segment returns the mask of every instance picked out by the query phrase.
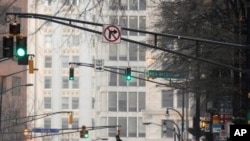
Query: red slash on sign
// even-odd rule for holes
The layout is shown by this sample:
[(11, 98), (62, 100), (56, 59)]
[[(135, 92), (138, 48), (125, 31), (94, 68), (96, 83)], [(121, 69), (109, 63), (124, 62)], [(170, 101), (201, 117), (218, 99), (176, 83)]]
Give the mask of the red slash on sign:
[(103, 42), (110, 43), (120, 43), (121, 39), (121, 27), (116, 25), (104, 25), (103, 28), (103, 33), (102, 31), (103, 37)]

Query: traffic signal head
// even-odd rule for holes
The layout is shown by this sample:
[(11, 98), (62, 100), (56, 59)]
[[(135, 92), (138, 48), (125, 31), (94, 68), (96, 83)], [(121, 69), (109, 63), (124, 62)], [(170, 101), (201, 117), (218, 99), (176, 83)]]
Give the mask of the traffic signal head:
[(23, 57), (27, 56), (27, 38), (25, 37), (17, 37), (16, 40), (16, 46), (15, 55), (19, 60), (19, 58), (23, 58)]
[(72, 111), (69, 115), (69, 119), (68, 120), (69, 124), (72, 124), (73, 122), (73, 115)]
[(205, 128), (207, 124), (207, 122), (205, 121), (201, 121), (201, 128)]
[(89, 136), (88, 130), (86, 130), (86, 126), (82, 126), (82, 129), (80, 131), (80, 138), (88, 138)]
[(20, 23), (14, 22), (10, 24), (9, 25), (9, 33), (12, 34), (20, 34)]
[(72, 66), (69, 70), (69, 80), (74, 80), (74, 68)]
[(4, 36), (3, 39), (3, 57), (13, 57), (13, 53), (14, 43), (14, 38), (12, 37)]
[(126, 70), (125, 75), (127, 81), (130, 81), (132, 77), (131, 76), (131, 68), (129, 66)]

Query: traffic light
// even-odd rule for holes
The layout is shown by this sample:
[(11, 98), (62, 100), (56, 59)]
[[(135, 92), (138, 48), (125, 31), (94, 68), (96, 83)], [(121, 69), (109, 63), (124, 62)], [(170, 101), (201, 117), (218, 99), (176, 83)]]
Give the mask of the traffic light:
[(129, 66), (126, 70), (125, 75), (127, 81), (130, 81), (132, 77), (131, 76), (131, 68)]
[(16, 36), (16, 47), (15, 52), (14, 54), (18, 61), (18, 65), (28, 65), (28, 57), (29, 57), (27, 53), (27, 39), (26, 37), (22, 37), (18, 36), (17, 38)]
[(27, 56), (27, 38), (25, 37), (17, 37), (16, 40), (16, 46), (15, 55), (19, 60), (19, 58), (23, 58), (23, 57)]
[(13, 53), (14, 43), (14, 38), (10, 36), (4, 36), (3, 39), (3, 57), (13, 57)]
[(88, 138), (89, 137), (88, 130), (86, 130), (86, 126), (82, 126), (82, 129), (80, 131), (80, 138)]
[(29, 69), (29, 73), (33, 73), (34, 71), (34, 63), (33, 59), (29, 59), (31, 60), (28, 60)]
[(9, 25), (9, 33), (12, 34), (20, 34), (20, 23), (14, 22), (10, 24)]
[(68, 121), (70, 125), (71, 124), (73, 123), (73, 115), (72, 111), (69, 115)]
[(69, 70), (69, 80), (74, 80), (74, 68), (72, 66)]
[(116, 141), (122, 141), (120, 138), (121, 129), (118, 129), (117, 132), (116, 137)]
[(207, 124), (207, 121), (203, 121), (202, 119), (201, 124), (201, 128), (205, 128)]

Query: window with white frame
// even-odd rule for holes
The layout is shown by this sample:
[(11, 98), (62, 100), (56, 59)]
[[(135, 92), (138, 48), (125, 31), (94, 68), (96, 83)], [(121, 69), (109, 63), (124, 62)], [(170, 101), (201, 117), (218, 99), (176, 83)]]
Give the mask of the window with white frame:
[(114, 72), (117, 72), (117, 69), (111, 69), (112, 72), (109, 73), (109, 77), (110, 75), (109, 80), (109, 86), (117, 86), (117, 82), (119, 82), (117, 80), (118, 74)]
[(143, 126), (143, 118), (142, 117), (138, 117), (138, 137), (145, 137), (146, 135), (145, 131), (146, 133), (146, 129), (144, 128), (146, 128), (144, 124)]
[[(139, 29), (142, 30), (146, 30), (146, 16), (139, 16)], [(147, 35), (144, 33), (139, 33), (139, 35), (143, 36)]]
[(177, 107), (179, 108), (186, 107), (186, 104), (184, 96), (185, 96), (183, 92), (184, 91), (178, 90), (177, 93)]
[(51, 83), (52, 85), (51, 81), (52, 81), (50, 76), (45, 76), (44, 79), (44, 88), (46, 89), (50, 89), (51, 87)]
[(47, 68), (51, 68), (52, 66), (52, 56), (45, 56), (44, 67)]
[(173, 107), (173, 90), (162, 90), (162, 107)]
[(138, 10), (138, 0), (129, 0), (129, 10)]
[(118, 95), (118, 110), (122, 112), (128, 111), (127, 110), (127, 93), (125, 92), (119, 92)]
[(63, 77), (62, 80), (62, 88), (64, 89), (68, 89), (69, 87), (69, 82), (68, 77)]
[(74, 77), (74, 81), (70, 81), (72, 82), (72, 89), (79, 89), (79, 77)]
[(80, 36), (78, 35), (72, 35), (72, 46), (79, 46), (80, 44)]
[(79, 109), (79, 97), (72, 97), (72, 109)]
[(145, 103), (146, 97), (145, 92), (120, 92), (110, 91), (108, 94), (108, 110), (111, 111), (129, 112), (135, 112), (140, 111), (145, 109)]
[(70, 35), (63, 35), (62, 38), (62, 42), (63, 46), (69, 47), (70, 45)]
[(69, 124), (68, 123), (68, 118), (62, 118), (62, 129), (67, 129)]
[(51, 128), (51, 118), (44, 118), (44, 128), (49, 129)]
[(52, 47), (52, 35), (45, 35), (44, 40), (45, 40), (44, 43), (45, 43), (45, 47), (50, 47), (48, 48)]
[(139, 10), (146, 10), (146, 6), (147, 6), (146, 0), (139, 0)]
[(44, 97), (44, 109), (51, 109), (51, 97)]
[(68, 68), (69, 66), (69, 56), (61, 56), (62, 64), (62, 68)]
[[(136, 16), (130, 16), (129, 19), (129, 28), (136, 29), (138, 29), (138, 17)], [(137, 36), (137, 32), (130, 31), (129, 33), (131, 33), (128, 35)]]
[(79, 119), (78, 118), (75, 118), (73, 119), (72, 128), (79, 128)]
[[(117, 117), (108, 117), (108, 124), (109, 126), (118, 125), (117, 122)], [(117, 132), (117, 129), (113, 128), (108, 128), (108, 136), (111, 137), (115, 137)]]
[(128, 117), (128, 136), (131, 137), (136, 137), (137, 135), (137, 117)]
[(69, 109), (69, 97), (62, 97), (62, 109)]
[(108, 110), (111, 111), (117, 111), (117, 92), (109, 92), (108, 95), (108, 99), (109, 101), (108, 106)]

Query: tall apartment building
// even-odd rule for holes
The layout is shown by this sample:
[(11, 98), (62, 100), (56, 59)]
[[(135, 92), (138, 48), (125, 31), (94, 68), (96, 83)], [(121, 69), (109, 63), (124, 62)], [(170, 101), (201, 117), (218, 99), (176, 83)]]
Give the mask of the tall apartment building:
[[(34, 77), (28, 77), (28, 81), (34, 81), (35, 84), (34, 91), (30, 90), (30, 96), (27, 103), (28, 109), (28, 114), (35, 115), (64, 111), (73, 111), (74, 115), (74, 121), (72, 125), (68, 124), (68, 114), (57, 114), (34, 121), (29, 128), (54, 128), (58, 129), (73, 128), (77, 128), (83, 125), (91, 127), (121, 125), (121, 138), (125, 140), (141, 141), (148, 140), (164, 140), (167, 138), (174, 141), (172, 130), (167, 136), (161, 134), (162, 126), (145, 126), (142, 122), (153, 122), (161, 124), (162, 119), (165, 119), (166, 106), (170, 106), (178, 109), (180, 105), (175, 103), (181, 99), (172, 94), (178, 91), (172, 90), (169, 98), (170, 91), (163, 88), (157, 88), (144, 80), (134, 78), (130, 81), (126, 81), (124, 77), (124, 71), (127, 67), (131, 67), (132, 71), (132, 76), (144, 78), (144, 72), (147, 67), (147, 51), (146, 47), (123, 41), (117, 44), (102, 42), (102, 36), (86, 31), (62, 25), (47, 21), (35, 19), (28, 19), (28, 35), (30, 52), (35, 54), (35, 65), (39, 70)], [(112, 0), (99, 1), (67, 0), (46, 0), (34, 1), (30, 0), (28, 3), (28, 12), (81, 20), (104, 24), (115, 24), (133, 29), (148, 30), (150, 22), (150, 2), (147, 0)], [(97, 140), (103, 138), (107, 138), (112, 141), (117, 133), (117, 128), (106, 128), (108, 129), (92, 130), (89, 131), (90, 139), (80, 139), (79, 133), (68, 134), (59, 136), (38, 138), (34, 138), (35, 141), (50, 141), (50, 140), (63, 141)], [(74, 65), (69, 65), (69, 62), (75, 62), (93, 64), (95, 59), (104, 59), (104, 65), (113, 68), (108, 71), (96, 71), (90, 67)], [(122, 30), (122, 37), (130, 39), (134, 39), (141, 42), (147, 42), (148, 38), (146, 34)], [(69, 81), (69, 67), (75, 67), (75, 77), (74, 81)], [(82, 24), (76, 24), (95, 30), (102, 31), (102, 27)], [(177, 116), (170, 116), (175, 120)], [(36, 136), (44, 133), (35, 133)], [(173, 105), (168, 105), (170, 100)]]
[[(27, 91), (25, 85), (28, 83), (27, 78), (27, 73), (26, 66), (17, 65), (17, 61), (14, 57), (12, 58), (3, 58), (3, 36), (9, 36), (9, 22), (12, 22), (10, 18), (5, 18), (5, 12), (26, 12), (27, 10), (26, 0), (18, 1), (12, 1), (4, 0), (0, 2), (0, 29), (1, 33), (0, 38), (0, 106), (1, 110), (0, 114), (1, 118), (0, 125), (1, 130), (0, 131), (0, 140), (22, 140), (23, 136), (22, 132), (26, 125), (22, 124), (18, 125), (17, 123), (25, 122), (18, 118), (26, 116), (26, 95)], [(25, 36), (27, 33), (27, 24), (25, 19), (18, 21), (22, 26), (21, 33)], [(18, 120), (13, 119), (19, 119)]]

